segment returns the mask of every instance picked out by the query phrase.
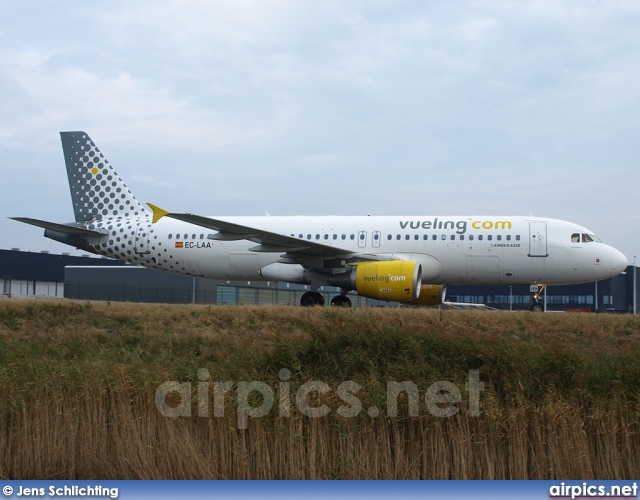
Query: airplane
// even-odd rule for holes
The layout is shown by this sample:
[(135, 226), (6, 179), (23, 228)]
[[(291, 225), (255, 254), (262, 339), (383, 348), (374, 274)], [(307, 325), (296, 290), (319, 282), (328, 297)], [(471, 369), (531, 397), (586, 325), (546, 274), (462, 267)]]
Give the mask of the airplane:
[(86, 132), (60, 132), (75, 217), (75, 221), (63, 224), (22, 217), (12, 219), (45, 229), (44, 236), (85, 251), (153, 269), (184, 275), (222, 280), (265, 280), (310, 285), (310, 290), (301, 296), (301, 306), (324, 305), (324, 296), (317, 290), (323, 286), (334, 286), (342, 291), (331, 300), (331, 306), (351, 306), (347, 293), (354, 291), (364, 297), (413, 305), (439, 305), (444, 301), (446, 285), (529, 285), (532, 289), (531, 311), (542, 311), (538, 293), (543, 286), (590, 282), (614, 277), (627, 269), (627, 259), (621, 252), (605, 244), (590, 229), (562, 220), (529, 216), (275, 216), (213, 217), (166, 211), (150, 203), (145, 207), (135, 197)]

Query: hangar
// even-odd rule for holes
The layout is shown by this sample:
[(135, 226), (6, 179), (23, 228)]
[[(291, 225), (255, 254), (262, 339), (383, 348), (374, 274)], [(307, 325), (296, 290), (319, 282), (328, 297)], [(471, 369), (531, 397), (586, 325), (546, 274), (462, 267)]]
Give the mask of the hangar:
[[(57, 255), (46, 253), (24, 252), (13, 249), (0, 251), (0, 274), (2, 297), (53, 297), (86, 300), (100, 300), (142, 302), (219, 304), (299, 304), (300, 297), (310, 287), (277, 282), (221, 281), (170, 274), (150, 269), (126, 265), (111, 259), (88, 256)], [(634, 282), (636, 286), (636, 301), (638, 294), (638, 284), (634, 277), (635, 266), (628, 266), (625, 274), (593, 283), (547, 287), (543, 296), (547, 310), (560, 311), (567, 310), (633, 312)], [(447, 301), (465, 304), (483, 304), (492, 308), (510, 310), (529, 310), (529, 289), (525, 286), (483, 286), (449, 285), (447, 289)], [(364, 307), (398, 305), (351, 295), (354, 307)], [(326, 303), (341, 291), (334, 287), (322, 287), (319, 291), (325, 295)]]

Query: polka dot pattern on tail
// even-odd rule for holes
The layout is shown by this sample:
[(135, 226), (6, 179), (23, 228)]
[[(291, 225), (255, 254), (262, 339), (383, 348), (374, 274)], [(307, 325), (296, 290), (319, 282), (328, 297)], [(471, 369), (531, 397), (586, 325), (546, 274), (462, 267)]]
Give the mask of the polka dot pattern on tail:
[(115, 218), (148, 218), (151, 214), (145, 207), (140, 204), (104, 156), (85, 132), (60, 132), (74, 210), (75, 218), (77, 222)]

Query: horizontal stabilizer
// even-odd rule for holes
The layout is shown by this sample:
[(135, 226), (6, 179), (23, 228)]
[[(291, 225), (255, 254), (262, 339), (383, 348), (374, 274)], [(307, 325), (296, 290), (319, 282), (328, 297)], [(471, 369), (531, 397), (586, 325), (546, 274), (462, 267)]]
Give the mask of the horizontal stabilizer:
[(85, 229), (84, 227), (72, 226), (30, 218), (20, 217), (12, 217), (11, 219), (28, 224), (65, 234), (89, 238), (95, 238), (104, 236), (108, 233), (104, 233), (92, 230)]

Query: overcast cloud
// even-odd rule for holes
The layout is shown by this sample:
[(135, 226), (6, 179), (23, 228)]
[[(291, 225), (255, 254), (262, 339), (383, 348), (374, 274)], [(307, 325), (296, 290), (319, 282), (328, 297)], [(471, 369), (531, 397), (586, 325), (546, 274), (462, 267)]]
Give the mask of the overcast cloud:
[(6, 219), (10, 216), (28, 216), (62, 222), (74, 219), (58, 131), (86, 130), (138, 198), (174, 211), (214, 215), (310, 214), (535, 215), (566, 219), (586, 226), (629, 257), (640, 256), (639, 166), (640, 156), (640, 4), (632, 1), (341, 2), (233, 1), (0, 2), (0, 248), (65, 251), (69, 248), (44, 239), (41, 230)]

